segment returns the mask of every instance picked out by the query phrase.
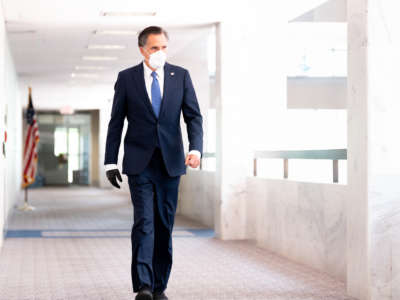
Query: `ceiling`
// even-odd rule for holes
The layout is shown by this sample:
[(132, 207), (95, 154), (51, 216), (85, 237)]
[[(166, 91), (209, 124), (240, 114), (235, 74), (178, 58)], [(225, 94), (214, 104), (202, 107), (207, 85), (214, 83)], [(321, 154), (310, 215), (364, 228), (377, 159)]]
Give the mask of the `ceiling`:
[[(258, 0), (251, 1), (179, 0), (167, 0), (137, 1), (115, 0), (1, 0), (5, 17), (7, 34), (19, 78), (26, 83), (82, 85), (89, 84), (109, 84), (115, 81), (117, 71), (134, 65), (143, 60), (137, 45), (137, 35), (103, 35), (93, 34), (97, 30), (128, 30), (139, 31), (149, 25), (163, 26), (168, 32), (170, 37), (168, 57), (173, 59), (188, 45), (196, 42), (208, 35), (212, 25), (230, 15), (234, 20), (255, 14), (262, 17), (264, 8), (270, 12), (273, 9), (286, 12), (284, 18), (290, 19), (324, 2), (324, 0), (282, 0), (278, 3)], [(155, 13), (155, 16), (103, 16), (103, 12), (116, 12)], [(82, 56), (112, 56), (118, 59), (111, 61), (84, 61)], [(116, 50), (88, 49), (88, 45), (121, 45), (126, 48)], [(77, 66), (103, 67), (103, 70), (76, 70)], [(80, 75), (90, 77), (81, 79)]]
[[(25, 82), (33, 83), (60, 84), (108, 84), (115, 81), (117, 71), (134, 65), (143, 60), (137, 45), (137, 34), (129, 35), (106, 35), (93, 33), (102, 30), (126, 30), (140, 32), (144, 27), (152, 25), (159, 25), (164, 27), (170, 35), (168, 57), (172, 58), (189, 44), (208, 34), (212, 25), (218, 18), (212, 11), (201, 13), (205, 7), (201, 5), (196, 6), (196, 15), (184, 14), (188, 9), (192, 10), (194, 6), (188, 7), (187, 2), (179, 1), (130, 1), (113, 0), (109, 1), (94, 1), (90, 0), (80, 1), (72, 0), (68, 1), (46, 0), (2, 0), (3, 8), (6, 22), (6, 28), (11, 49), (19, 78)], [(117, 12), (156, 13), (156, 16), (102, 16), (102, 12)], [(83, 56), (110, 56), (118, 58), (112, 61), (87, 61), (82, 59)], [(88, 45), (124, 45), (125, 49), (88, 49)], [(77, 70), (76, 67), (101, 67), (103, 70)]]

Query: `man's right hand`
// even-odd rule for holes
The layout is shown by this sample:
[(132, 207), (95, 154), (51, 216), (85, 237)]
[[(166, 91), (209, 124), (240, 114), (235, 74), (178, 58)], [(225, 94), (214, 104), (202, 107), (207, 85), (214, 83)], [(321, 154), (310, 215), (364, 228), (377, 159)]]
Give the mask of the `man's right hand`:
[(107, 171), (106, 170), (106, 175), (108, 179), (112, 185), (118, 188), (120, 188), (120, 186), (117, 181), (117, 177), (119, 181), (122, 182), (122, 178), (120, 173), (118, 169), (112, 169)]

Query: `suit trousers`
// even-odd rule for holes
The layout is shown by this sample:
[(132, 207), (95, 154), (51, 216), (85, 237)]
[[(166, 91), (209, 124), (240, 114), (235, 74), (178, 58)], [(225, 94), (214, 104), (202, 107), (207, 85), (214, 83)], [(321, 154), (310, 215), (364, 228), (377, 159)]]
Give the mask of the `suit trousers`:
[(153, 153), (150, 161), (146, 167), (140, 174), (128, 175), (128, 180), (133, 207), (134, 221), (131, 233), (132, 254), (131, 273), (133, 292), (138, 292), (142, 286), (147, 285), (151, 287), (154, 292), (161, 292), (166, 289), (172, 266), (172, 233), (177, 204), (180, 176), (170, 177), (165, 166), (160, 148), (156, 147)]

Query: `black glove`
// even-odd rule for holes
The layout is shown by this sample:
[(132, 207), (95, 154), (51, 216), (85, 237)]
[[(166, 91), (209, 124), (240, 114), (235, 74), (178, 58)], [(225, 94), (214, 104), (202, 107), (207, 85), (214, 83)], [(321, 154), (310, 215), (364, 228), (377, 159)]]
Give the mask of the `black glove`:
[(113, 169), (111, 170), (106, 171), (106, 175), (108, 179), (112, 185), (118, 188), (120, 188), (120, 186), (117, 181), (117, 177), (119, 181), (122, 182), (122, 178), (120, 173), (118, 169)]

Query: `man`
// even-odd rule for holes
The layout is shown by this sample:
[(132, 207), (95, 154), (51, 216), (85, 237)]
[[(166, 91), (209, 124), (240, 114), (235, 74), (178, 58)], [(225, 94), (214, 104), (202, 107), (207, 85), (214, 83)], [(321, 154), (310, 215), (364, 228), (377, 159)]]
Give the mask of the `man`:
[[(108, 127), (105, 155), (105, 165), (107, 177), (114, 186), (119, 188), (118, 180), (122, 182), (121, 175), (117, 167), (118, 154), (124, 121), (127, 117), (128, 126), (124, 141), (124, 152), (122, 173), (127, 175), (134, 212), (134, 222), (131, 235), (132, 251), (131, 271), (133, 290), (137, 294), (135, 300), (168, 299), (165, 293), (172, 265), (172, 232), (177, 204), (178, 188), (181, 175), (186, 174), (186, 165), (195, 168), (199, 166), (203, 145), (202, 117), (189, 72), (184, 68), (165, 62), (166, 58), (168, 38), (167, 32), (160, 27), (150, 26), (141, 31), (138, 38), (139, 49), (145, 60), (137, 65), (119, 72), (114, 88), (115, 92), (112, 106), (111, 117)], [(189, 143), (189, 151), (185, 159), (180, 124), (181, 111), (187, 127)]]

